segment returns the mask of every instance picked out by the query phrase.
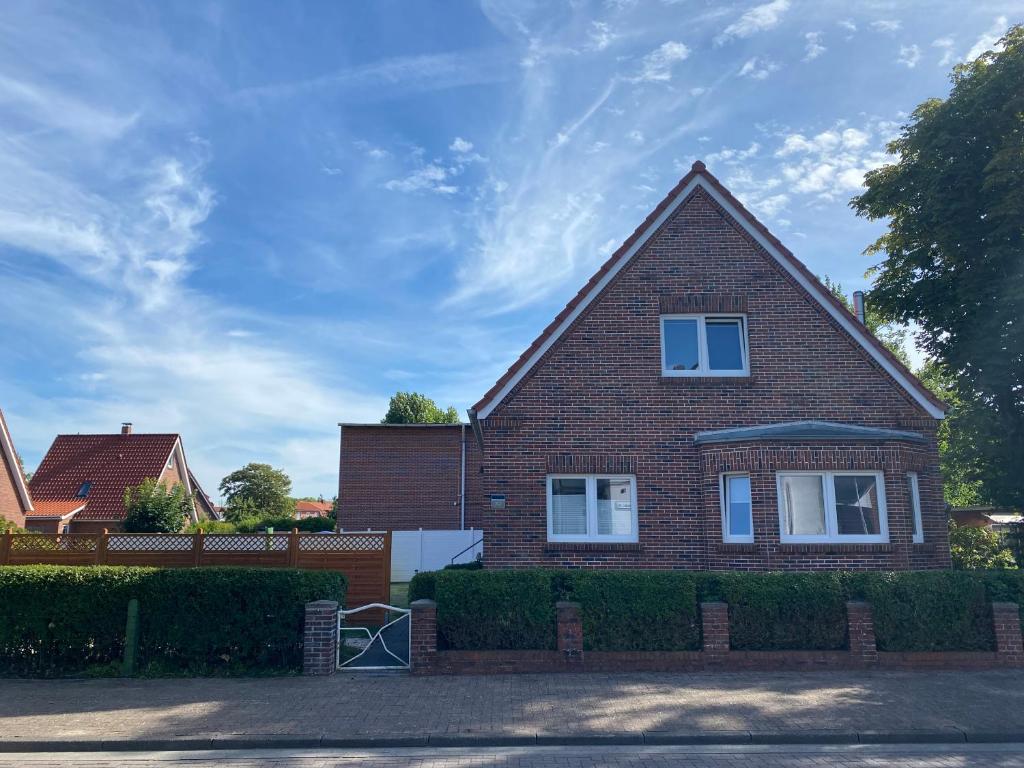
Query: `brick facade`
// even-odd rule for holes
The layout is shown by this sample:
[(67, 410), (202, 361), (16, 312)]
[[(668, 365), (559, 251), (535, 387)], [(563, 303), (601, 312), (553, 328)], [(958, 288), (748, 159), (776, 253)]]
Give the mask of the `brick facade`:
[(19, 527), (24, 528), (26, 519), (24, 504), (19, 494), (15, 472), (20, 472), (20, 468), (12, 465), (4, 454), (0, 451), (0, 517), (9, 521)]
[[(481, 485), (471, 503), (487, 536), (487, 567), (593, 567), (691, 569), (896, 569), (949, 567), (949, 557), (934, 417), (704, 189), (698, 186), (514, 387), (479, 422), (483, 448)], [(785, 544), (780, 541), (776, 472), (792, 470), (865, 469), (883, 471), (890, 541), (883, 544)], [(628, 544), (556, 544), (547, 542), (546, 477), (561, 472), (629, 473), (636, 476), (639, 542)], [(750, 376), (730, 378), (668, 378), (661, 375), (660, 314), (669, 311), (743, 311), (747, 317)], [(696, 432), (807, 420), (916, 432), (924, 440), (791, 442), (785, 441), (694, 445)], [(718, 480), (722, 471), (750, 472), (755, 543), (723, 544)], [(912, 516), (906, 472), (918, 473), (925, 543), (912, 543)], [(490, 494), (505, 496), (505, 509), (490, 509)]]
[(338, 623), (338, 605), (337, 601), (322, 600), (306, 603), (303, 641), (303, 674), (309, 676), (323, 676), (335, 674), (337, 666)]
[(480, 504), (470, 505), (469, 500), (479, 500), (480, 465), (479, 448), (468, 427), (458, 424), (409, 426), (389, 425), (342, 425), (339, 477), (338, 527), (347, 530), (372, 530), (460, 529), (460, 479), (463, 438), (466, 442), (466, 527), (480, 527)]

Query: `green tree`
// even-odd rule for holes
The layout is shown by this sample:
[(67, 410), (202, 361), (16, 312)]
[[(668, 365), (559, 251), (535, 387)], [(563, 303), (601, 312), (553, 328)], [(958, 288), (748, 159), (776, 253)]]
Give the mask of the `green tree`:
[[(895, 355), (906, 365), (910, 367), (910, 361), (906, 351), (906, 345), (909, 334), (907, 326), (897, 323), (886, 321), (879, 311), (867, 302), (865, 309), (865, 327)], [(841, 284), (831, 280), (827, 275), (821, 278), (823, 283), (835, 297), (839, 299), (850, 312), (854, 313), (854, 307), (851, 300), (845, 293)]]
[(981, 494), (986, 502), (1010, 506), (1024, 504), (1024, 306), (1024, 86), (1024, 26), (1014, 26), (1001, 41), (1001, 52), (989, 51), (974, 61), (953, 68), (950, 96), (921, 103), (888, 149), (898, 160), (866, 174), (866, 191), (850, 202), (856, 213), (871, 219), (888, 219), (888, 229), (866, 252), (885, 256), (875, 269), (870, 301), (887, 321), (918, 324), (917, 344), (951, 376), (958, 397), (971, 415), (975, 467), (980, 467)]
[(225, 519), (236, 522), (244, 518), (287, 517), (294, 517), (295, 503), (289, 496), (291, 488), (290, 478), (283, 471), (261, 463), (251, 463), (227, 476), (221, 482), (219, 488), (226, 501)]
[(124, 504), (126, 512), (124, 523), (125, 530), (129, 532), (164, 533), (175, 533), (181, 531), (189, 518), (192, 508), (192, 498), (180, 483), (169, 489), (164, 485), (151, 478), (147, 478), (139, 485), (126, 488), (124, 494)]
[(1017, 564), (1010, 549), (1004, 544), (999, 535), (989, 529), (957, 525), (952, 519), (949, 524), (949, 540), (953, 567), (959, 569), (972, 569), (1017, 568)]
[(457, 424), (461, 421), (454, 406), (449, 406), (446, 410), (442, 410), (432, 399), (421, 394), (413, 392), (397, 392), (391, 399), (387, 413), (382, 420), (381, 424), (419, 424), (428, 423)]

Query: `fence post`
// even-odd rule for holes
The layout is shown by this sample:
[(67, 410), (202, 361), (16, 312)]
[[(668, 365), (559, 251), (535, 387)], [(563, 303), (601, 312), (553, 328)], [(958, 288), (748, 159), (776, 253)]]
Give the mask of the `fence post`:
[(849, 644), (850, 653), (853, 663), (868, 666), (875, 666), (878, 662), (878, 657), (871, 604), (861, 601), (848, 601), (847, 606), (847, 613)]
[(1020, 666), (1024, 661), (1024, 643), (1022, 639), (1019, 607), (1017, 603), (1005, 602), (992, 602), (993, 622), (995, 635), (997, 658), (1000, 663), (1012, 666)]
[(205, 533), (200, 527), (193, 535), (193, 540), (192, 544), (193, 552), (193, 566), (197, 567), (201, 566), (204, 547)]
[(337, 669), (338, 619), (338, 605), (337, 601), (319, 600), (306, 603), (305, 610), (303, 657), (303, 674), (307, 676), (320, 676), (333, 675)]
[(426, 674), (432, 671), (437, 653), (436, 601), (426, 599), (414, 600), (410, 605), (411, 613), (410, 617), (411, 623), (410, 666), (412, 674)]
[(95, 561), (97, 565), (106, 564), (109, 540), (109, 532), (105, 527), (96, 542)]
[(292, 568), (296, 568), (298, 564), (299, 544), (298, 535), (299, 537), (299, 532), (297, 528), (293, 528), (289, 534), (288, 549), (288, 567)]
[(7, 530), (0, 541), (0, 565), (7, 565), (9, 562), (13, 533)]
[(730, 650), (730, 637), (728, 611), (728, 605), (723, 602), (708, 602), (700, 604), (702, 627), (702, 651), (707, 662), (711, 664), (720, 664), (725, 661)]
[(391, 605), (391, 595), (390, 586), (392, 554), (392, 531), (386, 529), (384, 541), (384, 552), (383, 556), (384, 560), (383, 575), (384, 584), (383, 585), (383, 592), (384, 598), (381, 602)]
[(556, 605), (557, 635), (557, 650), (562, 653), (567, 662), (577, 663), (583, 660), (583, 634), (580, 602), (558, 601)]

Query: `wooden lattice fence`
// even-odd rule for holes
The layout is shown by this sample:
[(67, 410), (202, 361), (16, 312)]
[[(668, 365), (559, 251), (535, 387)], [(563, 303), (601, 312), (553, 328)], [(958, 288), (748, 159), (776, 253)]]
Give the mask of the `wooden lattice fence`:
[(0, 565), (56, 564), (61, 565), (124, 565), (170, 567), (220, 566), (276, 567), (342, 571), (348, 579), (346, 605), (351, 606), (390, 602), (391, 532), (373, 532), (329, 534), (293, 532), (289, 533), (217, 534), (152, 534), (122, 533), (82, 534), (3, 534), (0, 538)]

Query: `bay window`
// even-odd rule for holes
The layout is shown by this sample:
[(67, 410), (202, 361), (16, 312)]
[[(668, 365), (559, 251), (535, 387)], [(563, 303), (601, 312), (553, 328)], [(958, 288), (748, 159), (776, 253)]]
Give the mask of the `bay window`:
[(780, 537), (782, 542), (888, 542), (888, 531), (883, 476), (881, 472), (861, 471), (831, 472), (785, 472), (777, 474), (780, 520)]
[(547, 477), (547, 510), (548, 540), (567, 542), (637, 542), (638, 535), (635, 478), (631, 476), (601, 475), (559, 475)]

